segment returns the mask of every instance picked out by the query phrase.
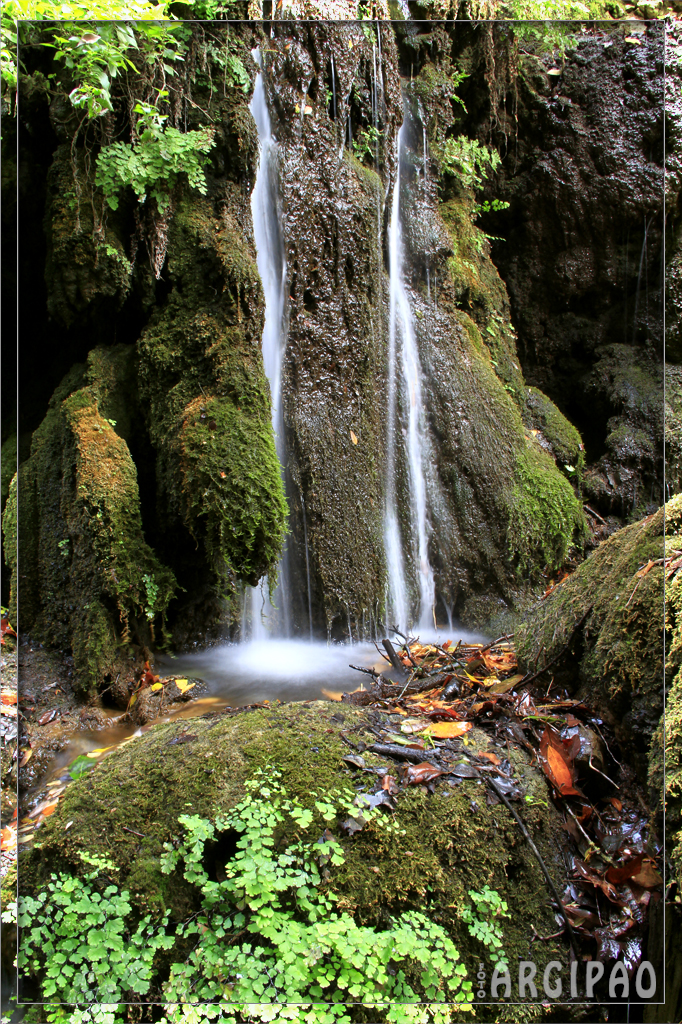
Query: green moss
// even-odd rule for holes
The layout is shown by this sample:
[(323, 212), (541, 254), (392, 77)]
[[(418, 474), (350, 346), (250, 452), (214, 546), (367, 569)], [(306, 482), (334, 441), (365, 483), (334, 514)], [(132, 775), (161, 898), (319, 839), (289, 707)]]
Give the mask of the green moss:
[(508, 541), (509, 549), (520, 570), (525, 572), (539, 566), (541, 561), (552, 571), (563, 563), (570, 547), (582, 540), (585, 530), (585, 520), (581, 505), (568, 481), (557, 472), (554, 462), (536, 443), (528, 442), (527, 447), (518, 454), (515, 470), (509, 514)]
[[(646, 777), (648, 748), (662, 711), (663, 567), (655, 564), (641, 577), (635, 573), (663, 556), (664, 508), (656, 514), (623, 529), (604, 541), (569, 578), (556, 588), (533, 612), (515, 634), (520, 660), (525, 666), (547, 663), (558, 654), (565, 652), (566, 682), (610, 724), (642, 780)], [(666, 507), (668, 542), (675, 547), (682, 546), (678, 538), (682, 525), (682, 497), (676, 497)], [(574, 629), (582, 621), (581, 629), (571, 642)]]
[(0, 459), (1, 483), (1, 492), (0, 513), (4, 510), (9, 492), (10, 483), (17, 469), (17, 439), (16, 434), (11, 434), (3, 444)]
[(536, 388), (532, 387), (523, 389), (523, 399), (526, 413), (525, 420), (533, 428), (539, 430), (548, 443), (556, 460), (563, 467), (572, 466), (580, 480), (585, 462), (584, 447), (579, 432), (566, 418), (549, 398)]
[(11, 480), (8, 490), (8, 495), (2, 517), (3, 547), (3, 555), (11, 575), (9, 609), (9, 619), (11, 623), (17, 623), (17, 486), (17, 474), (15, 473)]
[(285, 532), (287, 512), (271, 423), (270, 396), (260, 351), (262, 292), (254, 255), (228, 211), (220, 220), (214, 218), (210, 202), (194, 196), (180, 204), (169, 237), (169, 275), (175, 286), (166, 306), (154, 318), (138, 344), (140, 390), (148, 413), (149, 434), (158, 452), (157, 475), (164, 499), (166, 522), (181, 521), (196, 541), (222, 592), (232, 590), (236, 576), (253, 585), (277, 564)]
[[(108, 756), (95, 770), (68, 787), (54, 815), (41, 827), (40, 847), (24, 857), (21, 867), (22, 892), (29, 893), (42, 885), (48, 872), (65, 867), (79, 874), (84, 869), (77, 854), (84, 849), (111, 857), (120, 869), (120, 878), (140, 910), (171, 908), (173, 917), (185, 917), (196, 910), (197, 892), (177, 874), (162, 876), (158, 860), (163, 844), (179, 833), (178, 815), (188, 812), (209, 818), (238, 802), (245, 795), (244, 782), (257, 768), (276, 763), (282, 769), (284, 786), (306, 806), (313, 806), (311, 792), (329, 794), (341, 787), (352, 789), (359, 776), (340, 761), (347, 751), (338, 732), (370, 725), (363, 711), (321, 701), (305, 705), (293, 704), (229, 717), (219, 714), (182, 724), (158, 725)], [(439, 784), (433, 796), (414, 786), (399, 796), (395, 816), (400, 832), (390, 834), (374, 823), (342, 841), (347, 862), (333, 874), (330, 884), (340, 897), (340, 908), (353, 913), (360, 922), (380, 927), (403, 910), (418, 907), (447, 929), (462, 952), (469, 969), (474, 968), (482, 951), (461, 920), (461, 909), (468, 901), (467, 891), (490, 883), (511, 906), (512, 918), (505, 927), (505, 948), (515, 963), (517, 957), (566, 960), (566, 949), (549, 942), (528, 956), (534, 926), (549, 933), (554, 919), (550, 898), (538, 866), (509, 813), (502, 805), (488, 807), (483, 787), (472, 779), (458, 785)], [(516, 775), (531, 797), (522, 814), (554, 878), (563, 878), (561, 818), (551, 804), (540, 811), (532, 804), (547, 800), (547, 785), (523, 751), (511, 749)], [(476, 731), (476, 749), (485, 749), (489, 742), (486, 733)], [(364, 752), (370, 767), (383, 763), (376, 755)], [(65, 833), (63, 824), (71, 819), (75, 825)], [(340, 837), (338, 822), (330, 827)]]
[(101, 201), (96, 200), (85, 169), (83, 151), (67, 144), (57, 147), (48, 176), (48, 197), (45, 221), (48, 250), (45, 272), (48, 294), (47, 302), (50, 315), (69, 326), (79, 319), (90, 320), (94, 310), (107, 302), (115, 311), (120, 308), (130, 288), (132, 267), (111, 223), (99, 222), (97, 211), (101, 210)]
[(159, 562), (142, 534), (136, 471), (127, 444), (111, 425), (111, 411), (131, 402), (127, 385), (134, 350), (122, 346), (109, 350), (96, 350), (89, 358), (87, 368), (75, 368), (57, 388), (46, 417), (34, 435), (30, 458), (19, 470), (21, 588), (22, 629), (33, 629), (47, 643), (74, 651), (77, 688), (87, 692), (121, 669), (124, 646), (132, 640), (147, 644), (153, 637), (154, 620), (162, 622), (176, 586), (173, 574)]
[(682, 367), (673, 365), (667, 363), (665, 373), (665, 429), (666, 481), (673, 493), (679, 493), (682, 489)]

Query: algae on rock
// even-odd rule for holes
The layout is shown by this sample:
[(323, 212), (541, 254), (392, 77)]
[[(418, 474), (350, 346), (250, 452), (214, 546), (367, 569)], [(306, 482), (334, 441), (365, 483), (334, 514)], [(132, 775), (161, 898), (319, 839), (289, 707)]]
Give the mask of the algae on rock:
[[(143, 537), (136, 472), (126, 440), (116, 431), (112, 414), (128, 402), (129, 377), (133, 369), (134, 351), (128, 346), (93, 350), (86, 366), (75, 366), (55, 391), (46, 418), (34, 434), (30, 458), (18, 468), (19, 579), (14, 562), (12, 588), (14, 602), (19, 595), (22, 631), (31, 631), (50, 645), (74, 650), (76, 688), (86, 693), (118, 673), (132, 677), (132, 666), (124, 646), (134, 641), (144, 645), (153, 640), (155, 623), (162, 623), (176, 586), (172, 572), (162, 565)], [(11, 502), (4, 517), (6, 541), (15, 504)]]
[(515, 635), (520, 661), (527, 666), (548, 664), (555, 656), (566, 653), (561, 677), (576, 696), (584, 698), (609, 724), (642, 782), (646, 779), (649, 748), (663, 710), (663, 664), (664, 526), (667, 549), (681, 547), (679, 536), (682, 531), (682, 496), (678, 496), (657, 512), (609, 537), (565, 580), (534, 608)]

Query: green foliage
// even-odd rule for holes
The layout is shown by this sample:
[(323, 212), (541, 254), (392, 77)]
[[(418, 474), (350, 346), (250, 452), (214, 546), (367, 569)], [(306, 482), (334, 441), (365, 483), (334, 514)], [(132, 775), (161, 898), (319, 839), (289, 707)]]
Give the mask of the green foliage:
[[(220, 46), (217, 42), (209, 41), (206, 48), (209, 59), (225, 72), (225, 79), (229, 78), (231, 85), (240, 89), (245, 93), (249, 93), (251, 86), (251, 79), (239, 55), (230, 45), (229, 37), (226, 33), (224, 46)], [(215, 4), (210, 1), (205, 6), (220, 9), (220, 4)]]
[(464, 187), (476, 190), (480, 188), (489, 170), (494, 171), (499, 166), (501, 158), (497, 151), (480, 144), (477, 140), (473, 140), (463, 137), (447, 138), (442, 154), (441, 163), (444, 172), (458, 178)]
[(374, 162), (377, 152), (377, 147), (381, 134), (374, 126), (370, 126), (367, 130), (363, 130), (358, 133), (352, 144), (355, 155), (359, 160), (363, 161), (368, 157), (370, 162)]
[[(150, 917), (144, 917), (133, 932), (125, 923), (131, 912), (129, 893), (112, 884), (109, 873), (116, 870), (115, 866), (104, 859), (81, 854), (82, 859), (94, 868), (83, 880), (64, 873), (53, 874), (47, 886), (36, 898), (19, 897), (18, 925), (22, 929), (18, 966), (40, 976), (43, 999), (64, 1003), (109, 1004), (108, 1008), (97, 1005), (94, 1012), (111, 1013), (119, 1003), (145, 994), (149, 991), (155, 954), (161, 949), (170, 949), (174, 941), (165, 931), (168, 914), (155, 924), (150, 923)], [(69, 1006), (54, 1005), (46, 1013), (47, 1022), (83, 1020), (104, 1021), (104, 1017), (89, 1014), (73, 1016)]]
[[(574, 21), (582, 19), (599, 19), (622, 16), (619, 3), (615, 0), (588, 0), (584, 2), (580, 0), (511, 0), (503, 5), (510, 16), (520, 21), (543, 22), (547, 24), (534, 26), (548, 39), (569, 40), (575, 33), (575, 29), (565, 25), (556, 24), (562, 21)], [(520, 27), (523, 31), (531, 26), (515, 25), (514, 29), (515, 35)]]
[[(161, 63), (167, 75), (174, 74), (173, 64), (182, 58), (189, 31), (180, 23), (172, 24), (165, 13), (165, 3), (157, 6), (143, 2), (124, 3), (114, 0), (90, 3), (70, 2), (59, 4), (42, 0), (10, 0), (2, 6), (2, 80), (4, 89), (16, 90), (18, 71), (16, 49), (17, 30), (21, 44), (41, 43), (55, 50), (56, 59), (66, 68), (75, 84), (70, 93), (71, 103), (86, 110), (88, 118), (97, 117), (111, 110), (111, 82), (125, 70), (136, 70), (134, 56), (144, 64)], [(42, 22), (59, 22), (59, 27), (46, 41)]]
[[(194, 816), (182, 816), (187, 837), (174, 847), (168, 843), (161, 867), (168, 873), (183, 861), (185, 879), (201, 888), (203, 913), (182, 928), (182, 935), (193, 937), (194, 947), (184, 964), (174, 964), (164, 992), (171, 1005), (166, 1022), (189, 1020), (190, 1002), (203, 1001), (206, 1017), (232, 1022), (245, 1016), (253, 1020), (284, 1019), (321, 1022), (350, 1021), (344, 1002), (359, 1002), (385, 1012), (387, 1021), (448, 1021), (450, 1016), (446, 1001), (466, 1005), (471, 988), (455, 947), (442, 928), (417, 912), (405, 913), (385, 932), (358, 926), (348, 914), (334, 912), (335, 894), (321, 888), (328, 875), (327, 865), (343, 864), (343, 849), (328, 829), (316, 840), (301, 833), (319, 834), (322, 823), (333, 821), (340, 809), (358, 815), (351, 792), (327, 794), (309, 809), (288, 797), (274, 768), (246, 783), (251, 794), (215, 824)], [(229, 829), (238, 834), (236, 855), (224, 866), (224, 881), (211, 882), (202, 863), (205, 844)], [(419, 991), (414, 990), (400, 965), (420, 965)], [(279, 852), (282, 834), (294, 823), (296, 840)], [(422, 998), (437, 1005), (428, 1008), (404, 1005)], [(379, 815), (368, 808), (361, 813), (366, 820)], [(323, 1011), (311, 1007), (322, 1000), (326, 1005)]]
[[(488, 213), (494, 211), (501, 211), (509, 208), (510, 204), (509, 202), (496, 199), (489, 201), (487, 200), (480, 204), (475, 204), (473, 211), (474, 216), (477, 216), (483, 213)], [(489, 239), (491, 236), (486, 235)]]
[(463, 910), (462, 917), (466, 924), (471, 935), (483, 943), (488, 949), (494, 958), (494, 967), (503, 972), (508, 969), (508, 959), (503, 948), (503, 931), (499, 918), (510, 918), (506, 901), (502, 900), (498, 892), (485, 885), (480, 893), (469, 889), (469, 895), (472, 899), (474, 904), (473, 909), (468, 907)]
[(153, 620), (156, 613), (156, 603), (159, 592), (159, 586), (152, 575), (144, 574), (142, 578), (145, 587), (146, 595), (146, 601), (145, 614), (149, 620)]
[[(448, 1024), (452, 1005), (470, 1011), (471, 982), (447, 933), (421, 913), (407, 912), (382, 931), (357, 925), (351, 916), (335, 911), (336, 896), (327, 887), (330, 869), (345, 862), (341, 845), (329, 829), (340, 813), (360, 816), (353, 791), (311, 792), (311, 807), (287, 796), (278, 771), (270, 767), (246, 782), (248, 796), (214, 823), (195, 815), (181, 815), (185, 836), (166, 845), (161, 868), (167, 874), (182, 864), (185, 879), (201, 891), (201, 911), (178, 925), (170, 936), (167, 914), (153, 925), (147, 915), (133, 928), (126, 923), (132, 911), (128, 894), (111, 881), (116, 867), (105, 859), (81, 854), (83, 861), (94, 869), (81, 880), (63, 873), (55, 875), (35, 899), (24, 897), (19, 901), (19, 924), (22, 930), (19, 967), (39, 976), (44, 1000), (61, 1000), (46, 1013), (48, 1022), (118, 1024), (126, 1016), (121, 1003), (150, 993), (155, 955), (180, 940), (187, 959), (172, 964), (160, 1000), (157, 989), (150, 994), (166, 1008), (165, 1024), (219, 1020), (223, 1022), (289, 1020), (319, 1024), (351, 1021), (344, 1003), (361, 1003), (394, 1024)], [(206, 846), (228, 830), (236, 836), (236, 853), (216, 871), (219, 881), (211, 881), (204, 865)], [(362, 818), (390, 830), (397, 827), (376, 808), (362, 807)]]
[(119, 192), (130, 185), (141, 203), (150, 195), (156, 200), (159, 211), (164, 212), (170, 200), (170, 194), (180, 174), (186, 174), (189, 185), (202, 193), (206, 194), (206, 183), (203, 167), (207, 159), (207, 154), (214, 144), (213, 131), (207, 128), (185, 133), (164, 124), (168, 116), (161, 115), (155, 106), (145, 103), (137, 103), (134, 110), (139, 116), (136, 128), (139, 133), (139, 140), (132, 145), (118, 142), (102, 148), (97, 158), (96, 184), (102, 188), (108, 204), (112, 209), (118, 208)]

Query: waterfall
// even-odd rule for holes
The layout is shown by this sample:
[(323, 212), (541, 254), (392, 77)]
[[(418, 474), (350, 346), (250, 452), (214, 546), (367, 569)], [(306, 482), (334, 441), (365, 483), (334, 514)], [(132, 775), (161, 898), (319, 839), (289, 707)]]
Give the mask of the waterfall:
[(395, 620), (388, 623), (405, 630), (416, 620), (410, 615), (396, 494), (397, 387), (398, 380), (407, 412), (406, 451), (408, 474), (411, 530), (416, 538), (416, 566), (419, 589), (419, 606), (416, 622), (422, 628), (431, 625), (435, 598), (435, 581), (428, 554), (428, 526), (424, 461), (426, 446), (426, 427), (422, 396), (421, 369), (411, 311), (403, 274), (403, 246), (400, 213), (400, 191), (401, 161), (405, 146), (406, 118), (398, 134), (398, 157), (389, 231), (389, 261), (390, 283), (388, 367), (388, 450), (384, 539), (388, 578), (389, 600), (388, 614)]
[[(250, 110), (257, 126), (260, 149), (258, 169), (251, 200), (251, 204), (258, 268), (265, 296), (265, 315), (262, 342), (264, 369), (270, 385), (272, 418), (277, 455), (282, 468), (285, 462), (282, 398), (282, 366), (285, 343), (286, 264), (278, 217), (278, 176), (277, 145), (272, 135), (262, 70), (256, 79)], [(270, 602), (267, 580), (251, 590), (251, 638), (257, 641), (275, 633), (290, 635), (290, 612), (284, 558), (278, 567), (278, 580), (274, 604)], [(262, 69), (262, 56), (257, 48), (252, 54)]]

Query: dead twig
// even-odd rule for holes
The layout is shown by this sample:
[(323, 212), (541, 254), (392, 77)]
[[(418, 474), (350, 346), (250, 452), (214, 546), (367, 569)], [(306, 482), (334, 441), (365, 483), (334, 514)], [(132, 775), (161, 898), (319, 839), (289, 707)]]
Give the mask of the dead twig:
[(379, 674), (372, 668), (365, 668), (351, 664), (348, 664), (350, 668), (363, 673), (370, 675), (374, 679), (378, 678)]
[(120, 826), (123, 830), (138, 836), (142, 838), (146, 838), (146, 835), (126, 827), (127, 826)]
[(382, 643), (385, 649), (391, 664), (395, 670), (399, 673), (403, 682), (407, 673), (405, 668), (398, 657), (396, 652), (390, 640), (384, 639)]

